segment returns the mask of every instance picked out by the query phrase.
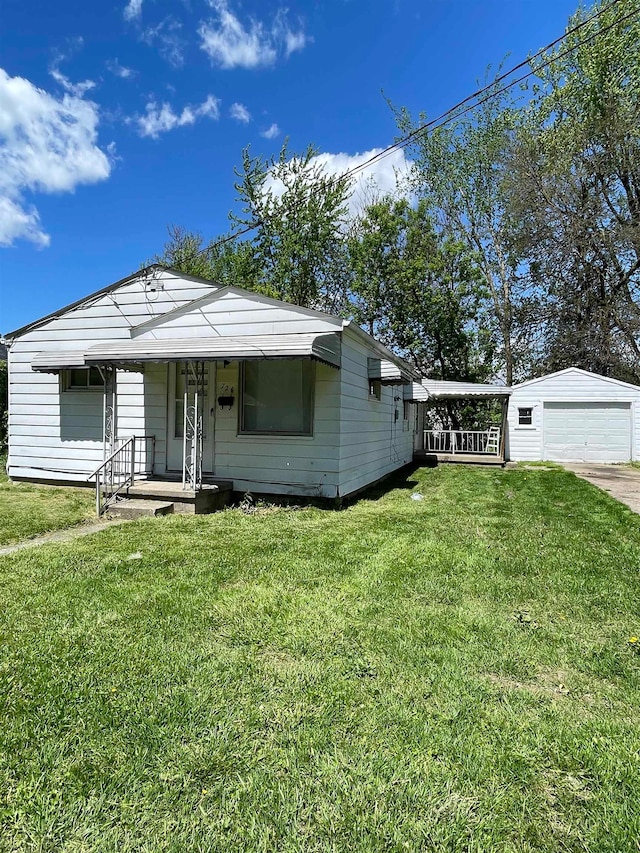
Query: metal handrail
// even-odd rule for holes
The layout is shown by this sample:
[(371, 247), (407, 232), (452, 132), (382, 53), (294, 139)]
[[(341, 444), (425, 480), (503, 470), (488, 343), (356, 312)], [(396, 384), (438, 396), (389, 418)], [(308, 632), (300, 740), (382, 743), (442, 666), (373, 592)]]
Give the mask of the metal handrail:
[(147, 465), (145, 469), (153, 471), (155, 451), (155, 435), (138, 436), (134, 435), (122, 440), (121, 444), (109, 455), (87, 479), (96, 478), (96, 515), (101, 516), (109, 505), (116, 500), (119, 493), (126, 486), (134, 483), (136, 472), (136, 441), (146, 442), (152, 440), (151, 465)]

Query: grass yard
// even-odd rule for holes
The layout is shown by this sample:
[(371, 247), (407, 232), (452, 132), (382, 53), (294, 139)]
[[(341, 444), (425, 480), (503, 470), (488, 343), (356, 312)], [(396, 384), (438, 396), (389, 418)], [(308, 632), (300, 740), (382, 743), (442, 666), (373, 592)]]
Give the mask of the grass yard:
[(64, 528), (77, 524), (95, 515), (95, 506), (93, 493), (90, 489), (64, 488), (9, 482), (5, 472), (5, 459), (0, 456), (0, 546), (9, 544), (47, 532)]
[(111, 529), (71, 544), (49, 546), (0, 559), (0, 846), (9, 851), (226, 851), (519, 851), (637, 851), (640, 837), (640, 659), (629, 639), (640, 634), (640, 518), (599, 491), (560, 469), (536, 470), (420, 469), (385, 494), (369, 495), (340, 512), (313, 508), (146, 520)]

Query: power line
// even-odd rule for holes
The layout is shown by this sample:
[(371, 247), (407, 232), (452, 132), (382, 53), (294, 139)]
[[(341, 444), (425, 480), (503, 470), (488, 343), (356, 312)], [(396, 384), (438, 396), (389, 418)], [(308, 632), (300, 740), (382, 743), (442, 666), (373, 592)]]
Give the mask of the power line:
[[(467, 113), (532, 76), (582, 46), (636, 15), (640, 12), (638, 8), (623, 16), (579, 43), (561, 52), (499, 89), (495, 89), (496, 85), (511, 76), (514, 72), (527, 65), (559, 43), (595, 20), (622, 0), (614, 0), (609, 6), (574, 27), (529, 58), (515, 66), (437, 117), (425, 123), (383, 150), (374, 155), (366, 161), (350, 170), (349, 176), (356, 174), (395, 151), (405, 147), (417, 138), (428, 131), (437, 129), (454, 118), (458, 119)], [(485, 97), (471, 104), (469, 102), (488, 92)], [(470, 104), (459, 113), (460, 107)]]
[[(329, 180), (328, 186), (353, 177), (396, 151), (406, 147), (422, 135), (440, 128), (454, 119), (458, 119), (467, 113), (534, 75), (575, 50), (639, 14), (640, 8), (635, 9), (576, 44), (557, 54), (501, 88), (495, 89), (496, 85), (509, 78), (517, 71), (527, 66), (567, 38), (591, 24), (624, 0), (613, 0), (608, 5), (573, 27), (526, 59), (522, 61), (435, 118), (423, 124), (363, 162)], [(248, 224), (242, 229), (216, 241), (186, 257), (184, 260), (190, 260), (228, 243), (256, 229), (264, 222), (261, 218)]]

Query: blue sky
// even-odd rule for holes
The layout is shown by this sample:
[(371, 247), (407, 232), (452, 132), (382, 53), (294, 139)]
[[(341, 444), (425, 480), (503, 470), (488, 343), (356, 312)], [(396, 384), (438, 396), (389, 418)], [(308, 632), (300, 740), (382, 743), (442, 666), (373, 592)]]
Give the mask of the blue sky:
[[(247, 143), (255, 154), (277, 154), (286, 136), (294, 152), (312, 143), (327, 155), (328, 167), (336, 171), (392, 141), (397, 130), (385, 99), (434, 117), (471, 92), (489, 65), (514, 64), (562, 33), (577, 0), (327, 0), (262, 3), (252, 0), (113, 0), (109, 2), (78, 0), (4, 0), (0, 36), (0, 329), (4, 333), (125, 276), (162, 249), (170, 222), (212, 237), (228, 230), (227, 214), (234, 206), (234, 170)], [(393, 165), (403, 166), (402, 155), (384, 160), (373, 175), (382, 189), (391, 185)]]

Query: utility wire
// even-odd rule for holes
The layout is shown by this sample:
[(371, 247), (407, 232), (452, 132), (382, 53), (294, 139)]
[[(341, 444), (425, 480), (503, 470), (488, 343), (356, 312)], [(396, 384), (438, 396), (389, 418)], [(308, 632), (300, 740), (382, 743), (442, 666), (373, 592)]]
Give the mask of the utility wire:
[[(563, 34), (483, 87), (466, 97), (437, 117), (423, 124), (365, 161), (336, 176), (328, 182), (328, 186), (350, 178), (395, 152), (408, 146), (423, 134), (440, 128), (454, 119), (458, 119), (467, 113), (532, 76), (572, 52), (640, 13), (640, 8), (635, 9), (585, 39), (561, 52), (499, 89), (495, 88), (497, 84), (509, 78), (517, 71), (527, 66), (570, 36), (578, 32), (598, 19), (624, 0), (613, 0), (607, 6), (575, 26), (566, 30)], [(216, 248), (226, 244), (256, 229), (264, 222), (258, 218), (238, 231), (219, 239), (205, 247), (187, 256), (184, 260), (191, 260)]]
[[(457, 119), (474, 109), (532, 76), (577, 49), (622, 23), (640, 13), (639, 7), (623, 16), (579, 43), (557, 54), (501, 88), (495, 89), (496, 85), (508, 78), (516, 71), (527, 65), (575, 32), (594, 21), (611, 8), (624, 0), (614, 0), (609, 6), (574, 27), (529, 58), (520, 63), (495, 79), (490, 83), (464, 99), (437, 117), (419, 126), (404, 137), (378, 152), (366, 161), (354, 167), (345, 174), (350, 177), (367, 168), (374, 163), (410, 144), (417, 138), (428, 131), (437, 129), (453, 119)], [(486, 93), (485, 97), (471, 104), (468, 103)], [(459, 112), (460, 108), (468, 104), (467, 108)]]

